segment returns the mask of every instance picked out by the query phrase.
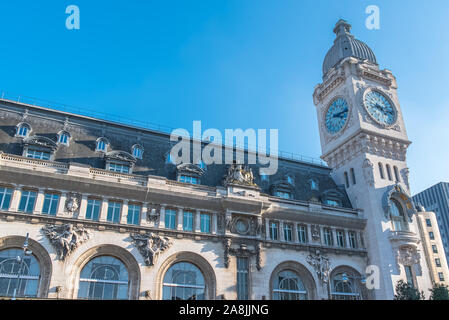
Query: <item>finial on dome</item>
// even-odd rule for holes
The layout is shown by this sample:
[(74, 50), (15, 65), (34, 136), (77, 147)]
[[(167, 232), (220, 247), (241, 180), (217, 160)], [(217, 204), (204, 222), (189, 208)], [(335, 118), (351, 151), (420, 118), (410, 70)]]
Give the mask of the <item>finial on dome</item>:
[(342, 19), (340, 19), (336, 24), (334, 30), (333, 30), (337, 37), (342, 35), (349, 34), (350, 34), (351, 26), (348, 22)]

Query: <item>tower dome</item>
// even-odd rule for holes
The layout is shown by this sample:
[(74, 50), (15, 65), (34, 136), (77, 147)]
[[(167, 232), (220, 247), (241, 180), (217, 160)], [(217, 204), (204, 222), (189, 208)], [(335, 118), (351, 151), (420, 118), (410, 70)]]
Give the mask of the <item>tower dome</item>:
[(323, 75), (325, 75), (329, 70), (346, 57), (354, 57), (363, 60), (367, 60), (375, 64), (377, 64), (376, 58), (372, 50), (363, 42), (358, 40), (350, 33), (351, 25), (344, 20), (339, 20), (333, 30), (337, 37), (336, 38), (333, 45), (326, 55), (323, 64)]

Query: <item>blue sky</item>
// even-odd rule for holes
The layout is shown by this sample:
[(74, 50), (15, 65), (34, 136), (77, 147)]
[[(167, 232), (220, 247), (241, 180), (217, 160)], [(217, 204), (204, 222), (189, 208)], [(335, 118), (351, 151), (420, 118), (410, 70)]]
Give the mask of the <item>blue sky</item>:
[[(96, 110), (177, 128), (191, 129), (193, 120), (201, 120), (204, 128), (216, 128), (224, 132), (224, 128), (279, 128), (279, 149), (318, 158), (321, 154), (315, 109), (312, 99), (314, 86), (321, 81), (323, 57), (334, 41), (333, 26), (342, 17), (352, 24), (354, 35), (372, 48), (381, 67), (391, 69), (398, 81), (400, 100), (411, 145), (408, 154), (412, 192), (416, 193), (440, 181), (449, 181), (449, 78), (449, 1), (310, 1), (288, 0), (132, 1), (97, 1), (74, 0), (68, 1), (3, 1), (0, 5), (0, 66), (0, 90)], [(380, 30), (368, 30), (365, 26), (365, 7), (376, 4), (380, 9)], [(81, 15), (81, 30), (66, 30), (67, 5), (78, 5)]]

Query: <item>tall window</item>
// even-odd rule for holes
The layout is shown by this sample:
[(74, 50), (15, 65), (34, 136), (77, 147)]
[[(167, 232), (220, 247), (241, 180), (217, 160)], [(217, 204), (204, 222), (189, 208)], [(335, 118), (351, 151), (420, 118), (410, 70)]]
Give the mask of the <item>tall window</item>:
[(429, 232), (429, 236), (430, 240), (434, 240), (434, 233), (433, 232)]
[(284, 227), (284, 240), (290, 242), (292, 241), (292, 225), (290, 224), (284, 224), (283, 229)]
[(193, 231), (194, 214), (190, 211), (184, 211), (183, 214), (183, 230), (186, 231)]
[(430, 219), (426, 219), (426, 225), (427, 227), (431, 227), (432, 226), (431, 221)]
[(206, 288), (204, 276), (196, 266), (190, 263), (184, 262), (180, 262), (170, 267), (164, 276), (163, 285), (163, 300), (206, 300)]
[(348, 173), (346, 172), (344, 172), (344, 176), (345, 180), (346, 188), (349, 188), (350, 187)]
[(134, 204), (130, 204), (128, 205), (127, 224), (138, 225), (140, 224), (140, 220), (141, 206), (139, 205)]
[(354, 232), (349, 232), (348, 234), (350, 247), (354, 249), (358, 247), (357, 246), (356, 233)]
[(432, 245), (432, 249), (433, 253), (438, 253), (437, 246), (436, 245)]
[(339, 247), (343, 247), (347, 246), (345, 244), (345, 235), (343, 230), (337, 230), (336, 233), (337, 240), (337, 244)]
[(325, 245), (330, 246), (334, 245), (333, 244), (332, 230), (328, 228), (324, 228), (323, 230), (324, 238)]
[(396, 182), (400, 182), (400, 178), (399, 173), (397, 166), (394, 166), (393, 168), (395, 176)]
[(351, 168), (350, 171), (352, 183), (354, 185), (356, 184), (356, 180), (355, 173), (353, 168)]
[(357, 290), (356, 281), (353, 276), (344, 273), (340, 273), (335, 275), (332, 279), (331, 295), (333, 300), (357, 300), (361, 299), (360, 295)]
[(31, 149), (27, 149), (26, 157), (35, 159), (46, 160), (50, 160), (51, 156), (50, 152), (39, 150)]
[(89, 220), (98, 221), (101, 207), (101, 201), (96, 199), (88, 199), (86, 213), (85, 217)]
[(445, 281), (444, 274), (441, 272), (438, 273), (439, 279), (439, 281)]
[(439, 258), (436, 258), (435, 261), (435, 263), (437, 267), (441, 267), (441, 262)]
[(8, 249), (6, 250), (0, 251), (0, 296), (7, 296), (9, 297), (13, 296), (14, 290), (17, 288), (16, 296), (21, 297), (36, 297), (38, 292), (38, 288), (40, 276), (40, 267), (38, 262), (33, 255), (27, 255), (23, 257), (22, 267), (17, 259), (18, 256), (22, 256), (23, 250), (19, 249)]
[(380, 162), (378, 163), (379, 169), (379, 171), (381, 179), (385, 179), (385, 177), (382, 163)]
[(406, 278), (407, 282), (410, 286), (414, 287), (413, 271), (412, 270), (411, 266), (404, 266), (405, 270)]
[(289, 270), (285, 270), (278, 273), (274, 279), (273, 288), (273, 300), (307, 300), (307, 291), (303, 283), (297, 273)]
[(12, 196), (13, 190), (9, 188), (1, 187), (0, 188), (0, 208), (4, 210), (8, 210), (10, 205), (10, 203)]
[(201, 213), (200, 216), (200, 226), (201, 232), (206, 233), (210, 233), (211, 231), (211, 227), (210, 229), (211, 223), (211, 218), (210, 214), (205, 213)]
[(408, 230), (408, 226), (406, 220), (402, 207), (399, 203), (399, 202), (394, 199), (390, 199), (390, 208), (391, 218), (393, 226), (394, 231), (406, 231)]
[(37, 193), (33, 191), (30, 191), (22, 190), (20, 203), (19, 206), (19, 210), (20, 212), (29, 213), (33, 213), (35, 204), (36, 196), (37, 198)]
[(120, 202), (110, 201), (108, 203), (108, 207), (107, 220), (108, 222), (119, 223), (120, 221), (121, 208), (121, 204)]
[(44, 197), (44, 201), (43, 206), (42, 213), (50, 215), (56, 215), (57, 213), (58, 206), (59, 200), (59, 195), (57, 194), (46, 193)]
[(130, 171), (130, 167), (129, 165), (114, 163), (109, 163), (109, 171), (115, 172), (128, 174)]
[(237, 257), (237, 299), (240, 300), (248, 300), (249, 298), (249, 259), (246, 257)]
[(388, 179), (391, 181), (393, 181), (391, 173), (391, 169), (389, 164), (386, 165)]
[(177, 227), (176, 222), (177, 224), (177, 218), (176, 220), (177, 214), (177, 213), (175, 210), (171, 209), (166, 209), (165, 212), (165, 227), (169, 229), (176, 229)]
[(304, 225), (298, 225), (298, 241), (301, 243), (307, 243), (307, 227)]
[(128, 299), (128, 293), (129, 279), (128, 272), (123, 263), (114, 257), (106, 256), (102, 256), (93, 259), (85, 266), (81, 272), (79, 285), (78, 298), (83, 299), (106, 300), (123, 300)]
[(270, 224), (270, 239), (273, 240), (278, 240), (278, 223), (274, 221), (271, 221)]

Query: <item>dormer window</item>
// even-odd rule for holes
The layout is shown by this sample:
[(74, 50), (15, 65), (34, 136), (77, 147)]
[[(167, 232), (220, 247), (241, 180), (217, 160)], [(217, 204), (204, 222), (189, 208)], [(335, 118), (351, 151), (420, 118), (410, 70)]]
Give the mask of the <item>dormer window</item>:
[(279, 197), (285, 199), (292, 199), (292, 194), (289, 192), (281, 191), (277, 191), (273, 194), (277, 197)]
[(32, 136), (24, 139), (23, 142), (24, 146), (23, 151), (23, 156), (25, 157), (42, 160), (52, 160), (54, 153), (59, 146), (52, 140), (46, 137), (40, 136)]
[(334, 189), (332, 189), (324, 192), (321, 198), (323, 204), (330, 206), (342, 207), (343, 203), (344, 195), (342, 194), (338, 191)]
[(19, 137), (25, 138), (29, 136), (29, 134), (31, 131), (31, 127), (29, 124), (25, 123), (21, 123), (17, 125), (17, 127), (16, 136)]
[(327, 199), (323, 202), (326, 204), (332, 206), (340, 206), (340, 205), (339, 201), (332, 199)]
[(107, 148), (109, 144), (108, 140), (104, 138), (98, 138), (96, 144), (96, 152), (102, 152), (106, 153), (107, 152)]
[(206, 168), (206, 164), (202, 161), (200, 161), (198, 165), (198, 167), (205, 171), (207, 167)]
[(58, 143), (61, 144), (68, 146), (69, 146), (70, 136), (70, 134), (68, 132), (62, 131), (58, 134)]
[(112, 151), (105, 154), (106, 164), (106, 170), (119, 173), (130, 174), (132, 173), (132, 169), (137, 159), (130, 154), (124, 151)]
[(166, 159), (165, 163), (168, 164), (175, 164), (175, 160), (174, 159), (169, 152), (166, 157)]
[(137, 159), (142, 159), (143, 157), (143, 151), (144, 151), (142, 146), (138, 145), (134, 145), (132, 148), (132, 155)]
[(294, 199), (294, 182), (292, 178), (288, 175), (285, 175), (282, 179), (274, 182), (270, 189), (271, 189), (272, 194), (277, 197), (285, 199)]
[(309, 180), (309, 182), (311, 190), (318, 191), (319, 189), (317, 181), (313, 179)]
[(177, 180), (180, 182), (194, 184), (201, 184), (201, 177), (204, 173), (204, 170), (197, 165), (189, 164), (182, 164), (177, 166)]

